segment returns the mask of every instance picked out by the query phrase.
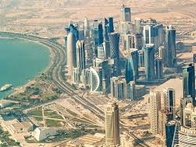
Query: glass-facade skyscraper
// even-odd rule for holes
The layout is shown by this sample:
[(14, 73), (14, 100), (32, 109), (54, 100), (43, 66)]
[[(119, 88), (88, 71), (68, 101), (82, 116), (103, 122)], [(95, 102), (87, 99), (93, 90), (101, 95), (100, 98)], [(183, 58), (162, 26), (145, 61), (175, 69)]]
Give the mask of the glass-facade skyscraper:
[(163, 76), (163, 66), (162, 59), (161, 58), (157, 58), (156, 60), (155, 58), (155, 69), (156, 73), (155, 71), (156, 79), (161, 79)]
[(183, 98), (187, 97), (189, 95), (192, 97), (194, 105), (195, 103), (195, 76), (194, 65), (190, 64), (191, 65), (188, 65), (184, 67), (183, 68)]
[(97, 46), (103, 43), (103, 30), (102, 23), (97, 20), (94, 20), (93, 25), (92, 35), (94, 39), (95, 46)]
[(129, 82), (134, 80), (135, 82), (138, 78), (138, 57), (139, 59), (138, 54), (138, 50), (136, 49), (131, 49), (129, 53), (129, 55), (126, 61), (125, 74), (125, 78), (127, 83), (129, 83)]
[(166, 61), (165, 65), (168, 67), (172, 67), (174, 66), (176, 61), (175, 62), (176, 54), (176, 30), (171, 26), (167, 26), (165, 30), (165, 43), (164, 43), (166, 51)]
[(154, 63), (154, 44), (146, 44), (146, 46), (144, 48), (144, 59), (145, 69), (146, 81), (153, 81), (155, 78)]

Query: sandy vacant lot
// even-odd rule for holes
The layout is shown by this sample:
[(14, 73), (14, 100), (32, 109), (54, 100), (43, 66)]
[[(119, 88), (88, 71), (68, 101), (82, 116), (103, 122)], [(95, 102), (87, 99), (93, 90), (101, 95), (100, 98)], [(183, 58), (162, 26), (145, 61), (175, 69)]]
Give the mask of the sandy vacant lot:
[[(80, 0), (33, 0), (29, 1), (23, 0), (0, 0), (0, 31), (11, 31), (31, 33), (35, 33), (44, 36), (52, 37), (53, 36), (60, 37), (64, 37), (64, 26), (70, 21), (82, 21), (87, 16), (90, 20), (103, 18), (104, 17), (113, 16), (116, 22), (120, 20), (121, 8), (123, 4), (128, 7), (132, 7), (132, 21), (137, 17), (146, 19), (147, 18), (154, 18), (160, 21), (171, 20), (169, 23), (172, 24), (175, 20), (183, 18), (188, 18), (192, 19), (195, 15), (196, 11), (196, 1), (194, 0), (144, 0)], [(195, 25), (195, 18), (193, 22)]]

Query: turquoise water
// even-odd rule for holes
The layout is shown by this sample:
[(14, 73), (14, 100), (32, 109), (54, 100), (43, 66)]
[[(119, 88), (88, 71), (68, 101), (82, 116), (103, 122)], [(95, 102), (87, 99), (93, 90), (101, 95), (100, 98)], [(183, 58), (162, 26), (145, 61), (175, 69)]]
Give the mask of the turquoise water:
[[(19, 39), (0, 39), (0, 87), (5, 84), (9, 83), (13, 85), (13, 87), (17, 87), (21, 86), (38, 75), (40, 73), (48, 66), (49, 62), (49, 50), (44, 46), (37, 43)], [(10, 91), (12, 90), (4, 92), (0, 92), (0, 98), (2, 98), (12, 92)]]

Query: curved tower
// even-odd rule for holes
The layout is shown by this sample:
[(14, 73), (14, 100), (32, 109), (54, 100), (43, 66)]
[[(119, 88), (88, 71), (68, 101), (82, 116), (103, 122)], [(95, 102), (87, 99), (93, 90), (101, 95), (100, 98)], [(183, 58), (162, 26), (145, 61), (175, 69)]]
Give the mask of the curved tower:
[(110, 33), (109, 36), (110, 51), (110, 57), (111, 59), (115, 59), (115, 58), (119, 59), (119, 44), (120, 34), (116, 32), (112, 32), (114, 33)]
[(70, 32), (67, 37), (67, 60), (68, 72), (68, 76), (72, 76), (73, 71), (73, 67), (76, 67), (76, 39), (73, 33)]
[(91, 91), (94, 92), (99, 91), (100, 83), (101, 83), (100, 78), (98, 73), (94, 68), (90, 67), (90, 83)]
[(137, 80), (138, 78), (138, 57), (139, 59), (138, 54), (138, 50), (136, 49), (130, 49), (129, 51), (129, 55), (126, 61), (125, 74), (125, 78), (127, 83), (131, 82), (129, 81)]

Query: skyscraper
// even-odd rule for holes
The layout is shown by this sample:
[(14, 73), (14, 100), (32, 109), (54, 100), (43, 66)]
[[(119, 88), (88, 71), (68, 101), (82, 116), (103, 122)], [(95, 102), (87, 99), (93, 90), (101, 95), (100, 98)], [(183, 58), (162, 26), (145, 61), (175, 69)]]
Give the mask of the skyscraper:
[(163, 76), (163, 68), (162, 59), (158, 58), (156, 59), (155, 60), (155, 71), (156, 79), (161, 79)]
[(72, 33), (74, 34), (76, 40), (78, 40), (78, 24), (74, 24), (70, 23), (68, 27), (65, 28), (67, 34)]
[(184, 67), (183, 68), (183, 96), (184, 98), (188, 96), (189, 95), (191, 96), (193, 100), (193, 104), (195, 104), (195, 74), (194, 65), (190, 64)]
[(105, 136), (106, 146), (111, 147), (115, 147), (120, 145), (120, 139), (119, 122), (119, 111), (118, 106), (115, 102), (111, 102), (106, 106), (105, 113)]
[(166, 147), (172, 147), (172, 144), (175, 131), (175, 125), (176, 125), (175, 121), (169, 121), (169, 122), (165, 124), (166, 139)]
[(103, 46), (102, 44), (98, 46), (97, 49), (97, 58), (101, 59), (105, 59), (106, 58), (106, 54)]
[(139, 59), (138, 54), (138, 50), (136, 49), (130, 49), (128, 53), (129, 53), (129, 55), (126, 61), (125, 74), (126, 82), (128, 83), (133, 80), (134, 80), (134, 81), (138, 79), (138, 57)]
[(71, 77), (73, 72), (73, 68), (76, 67), (76, 41), (75, 36), (74, 34), (70, 32), (67, 37), (67, 60), (68, 72), (68, 76), (69, 76)]
[(163, 92), (164, 100), (164, 108), (165, 106), (164, 110), (172, 114), (174, 120), (175, 116), (174, 118), (175, 112), (175, 90), (172, 88), (166, 88), (166, 90), (165, 88)]
[(180, 106), (181, 118), (181, 125), (185, 124), (184, 123), (184, 119), (183, 121), (184, 116), (183, 112), (188, 103), (193, 103), (193, 100), (191, 96), (189, 94), (187, 97), (183, 97), (180, 102)]
[(136, 49), (141, 50), (143, 46), (142, 34), (141, 33), (138, 33), (134, 34), (134, 36), (135, 40), (134, 38), (135, 43), (134, 44)]
[(135, 29), (136, 33), (140, 33), (139, 34), (142, 32), (141, 29), (141, 24), (142, 20), (140, 18), (136, 18), (135, 21)]
[(149, 81), (153, 81), (155, 78), (154, 63), (154, 45), (152, 44), (146, 44), (145, 48), (144, 49), (144, 56), (145, 68), (146, 80)]
[(105, 92), (105, 94), (110, 92), (110, 85), (111, 71), (108, 61), (109, 60), (107, 60), (103, 61), (100, 65), (102, 68), (102, 90), (104, 94)]
[[(109, 34), (111, 30), (113, 33), (113, 23), (112, 21), (112, 24), (110, 24), (111, 22), (111, 19), (109, 22), (109, 20), (105, 18), (104, 20), (103, 33), (104, 41), (102, 45), (103, 45), (105, 51), (106, 59), (109, 57), (110, 53), (109, 37)], [(113, 19), (114, 18), (111, 18), (112, 20), (113, 21)]]
[(96, 92), (101, 90), (102, 83), (101, 78), (102, 80), (101, 68), (94, 68), (90, 67), (89, 79), (90, 87), (91, 92)]
[(114, 32), (113, 19), (113, 17), (109, 17), (108, 20), (109, 25), (108, 29), (108, 33), (110, 33)]
[(125, 79), (123, 79), (120, 77), (112, 77), (111, 80), (111, 93), (112, 97), (117, 99), (119, 100), (123, 100), (127, 98), (127, 85)]
[(183, 110), (183, 115), (182, 120), (183, 118), (183, 125), (182, 123), (177, 137), (179, 138), (179, 139), (178, 143), (180, 147), (195, 147), (196, 145), (196, 115), (195, 111), (196, 109), (193, 105), (192, 103), (187, 103), (186, 107)]
[(84, 35), (85, 37), (89, 37), (90, 35), (90, 27), (89, 22), (87, 17), (85, 17), (84, 24)]
[(160, 46), (158, 50), (159, 50), (159, 59), (160, 57), (163, 61), (164, 64), (166, 59), (165, 53), (165, 49), (164, 46)]
[(175, 60), (176, 56), (176, 30), (171, 26), (167, 26), (165, 30), (165, 43), (164, 43), (166, 51), (166, 64), (164, 64), (168, 67), (172, 67), (174, 66), (176, 61), (175, 62), (176, 58)]
[(114, 33), (110, 33), (109, 36), (110, 50), (110, 57), (111, 59), (115, 59), (115, 58), (119, 59), (119, 44), (120, 34), (116, 32), (112, 32)]
[(123, 49), (128, 50), (131, 48), (135, 48), (135, 35), (133, 34), (126, 34), (125, 36), (124, 34), (125, 48)]
[(153, 26), (155, 25), (145, 25), (143, 28), (143, 39), (144, 45), (147, 44), (156, 44), (157, 43), (155, 38), (157, 37), (157, 31), (155, 27)]
[(103, 43), (103, 30), (102, 23), (97, 20), (94, 20), (93, 25), (92, 35), (93, 35), (95, 46), (96, 47), (101, 44)]
[(118, 76), (119, 76), (120, 72), (119, 61), (120, 63), (119, 58), (119, 44), (120, 34), (116, 32), (112, 32), (114, 33), (110, 33), (109, 36), (110, 51), (110, 55), (109, 57), (114, 60), (113, 69), (113, 75)]
[(122, 21), (126, 22), (130, 22), (131, 20), (131, 8), (125, 7), (123, 7), (122, 10)]
[(159, 133), (159, 129), (158, 131), (159, 125), (159, 121), (158, 123), (159, 117), (159, 111), (161, 108), (161, 93), (157, 91), (150, 91), (150, 115), (149, 113), (150, 117), (151, 131), (151, 132), (156, 135), (157, 134)]
[(135, 82), (134, 81), (130, 81), (127, 85), (127, 99), (131, 100), (135, 100), (135, 88), (136, 90), (135, 86)]
[(145, 66), (144, 55), (144, 51), (143, 50), (139, 50), (138, 53), (139, 59), (138, 63), (139, 61), (139, 67), (144, 67)]
[(76, 44), (76, 54), (77, 64), (77, 68), (78, 68), (80, 72), (85, 69), (86, 65), (85, 60), (85, 48), (84, 41), (82, 41), (78, 40)]

